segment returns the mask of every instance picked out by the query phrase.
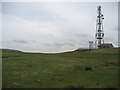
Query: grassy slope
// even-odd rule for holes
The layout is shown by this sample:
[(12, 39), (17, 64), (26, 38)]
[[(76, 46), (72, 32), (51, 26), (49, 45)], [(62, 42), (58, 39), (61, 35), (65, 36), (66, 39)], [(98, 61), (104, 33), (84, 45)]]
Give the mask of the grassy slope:
[[(3, 50), (3, 61), (2, 59), (3, 67), (3, 88), (11, 88), (9, 87), (15, 88), (13, 87), (22, 88), (55, 88), (59, 87), (62, 88), (74, 86), (75, 87), (95, 88), (104, 88), (117, 87), (118, 76), (118, 66), (116, 65), (118, 61), (118, 49), (100, 49), (102, 50), (82, 51), (77, 51), (65, 53), (57, 54), (30, 54), (13, 51)], [(89, 71), (84, 70), (83, 71), (84, 67), (90, 67), (93, 69)], [(106, 64), (107, 61), (107, 66)], [(113, 64), (108, 64), (111, 63)]]
[(0, 90), (2, 87), (2, 71), (1, 73), (2, 69), (2, 57), (1, 59), (2, 55), (2, 51), (0, 49)]

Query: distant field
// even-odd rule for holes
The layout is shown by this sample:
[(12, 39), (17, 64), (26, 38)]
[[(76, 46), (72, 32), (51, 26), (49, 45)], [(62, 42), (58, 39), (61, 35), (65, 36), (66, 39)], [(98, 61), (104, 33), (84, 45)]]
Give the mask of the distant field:
[(76, 51), (63, 53), (57, 54), (36, 54), (19, 52), (15, 51), (5, 50), (2, 51), (3, 55), (2, 56), (2, 60), (3, 78), (2, 82), (3, 84), (3, 88), (117, 88), (118, 86), (118, 48), (112, 48), (110, 49), (91, 50), (85, 51)]

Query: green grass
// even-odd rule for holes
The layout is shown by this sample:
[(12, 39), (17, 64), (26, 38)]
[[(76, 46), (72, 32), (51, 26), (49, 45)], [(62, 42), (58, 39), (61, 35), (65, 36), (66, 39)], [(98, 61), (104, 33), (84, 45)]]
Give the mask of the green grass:
[[(79, 88), (79, 87), (84, 88), (117, 88), (118, 86), (118, 48), (112, 48), (110, 49), (91, 50), (89, 51), (76, 51), (63, 53), (57, 54), (39, 54), (25, 53), (13, 51), (6, 50), (2, 50), (3, 56), (2, 54), (3, 59), (2, 60), (3, 78), (2, 82), (3, 88), (68, 88), (72, 86), (72, 87)], [(85, 67), (90, 67), (93, 69), (91, 70), (85, 70)]]
[(0, 89), (2, 89), (2, 57), (1, 59), (2, 55), (2, 51), (0, 49)]

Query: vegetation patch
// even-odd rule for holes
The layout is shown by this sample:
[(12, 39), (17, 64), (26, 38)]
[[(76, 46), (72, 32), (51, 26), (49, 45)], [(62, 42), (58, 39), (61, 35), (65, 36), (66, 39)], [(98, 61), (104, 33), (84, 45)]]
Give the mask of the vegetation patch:
[(82, 51), (82, 50), (70, 52), (63, 53), (57, 54), (51, 54), (31, 53), (25, 53), (13, 51), (6, 50), (2, 50), (2, 76), (2, 87), (5, 88), (118, 88), (118, 63), (118, 54), (116, 48), (104, 49)]
[(75, 85), (71, 84), (69, 85), (68, 85), (64, 88), (81, 88), (81, 89), (85, 87), (81, 85)]
[(83, 67), (79, 65), (74, 65), (73, 68), (74, 71), (78, 71), (83, 70)]
[(87, 71), (91, 71), (92, 69), (92, 67), (85, 67), (78, 65), (74, 65), (73, 70), (76, 71), (82, 71), (80, 70)]
[(85, 71), (89, 71), (93, 69), (90, 67), (85, 67), (84, 69)]
[(118, 63), (114, 62), (106, 62), (102, 65), (105, 66), (118, 66)]

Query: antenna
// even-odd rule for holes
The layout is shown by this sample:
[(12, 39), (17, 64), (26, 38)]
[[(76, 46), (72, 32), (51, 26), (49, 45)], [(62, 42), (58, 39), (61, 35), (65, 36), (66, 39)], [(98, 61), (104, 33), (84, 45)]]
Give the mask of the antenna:
[(101, 6), (98, 6), (97, 9), (97, 14), (98, 12), (96, 23), (96, 27), (95, 40), (95, 47), (100, 48), (101, 44), (105, 43), (104, 42), (104, 38), (103, 40), (104, 35), (103, 28), (103, 20), (104, 18), (101, 12)]

